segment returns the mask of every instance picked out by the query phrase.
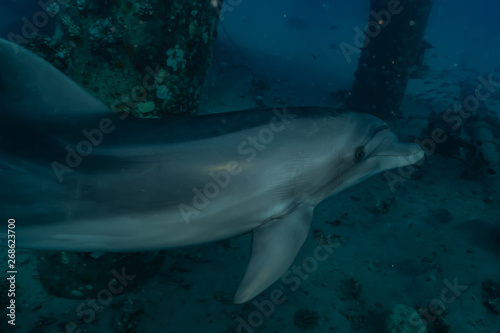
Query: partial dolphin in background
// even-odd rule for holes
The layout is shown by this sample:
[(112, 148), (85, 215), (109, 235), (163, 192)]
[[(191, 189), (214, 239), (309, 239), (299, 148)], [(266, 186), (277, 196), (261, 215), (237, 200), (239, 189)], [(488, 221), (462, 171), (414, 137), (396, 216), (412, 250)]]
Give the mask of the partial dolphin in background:
[(0, 39), (0, 207), (4, 220), (15, 217), (17, 247), (41, 249), (84, 251), (126, 251), (153, 250), (205, 243), (253, 232), (252, 248), (249, 266), (234, 299), (234, 303), (243, 303), (253, 298), (282, 276), (292, 263), (307, 236), (315, 205), (376, 173), (418, 162), (425, 154), (417, 144), (400, 143), (384, 122), (371, 115), (356, 113), (336, 113), (330, 108), (286, 108), (282, 110), (254, 110), (178, 119), (141, 119), (115, 114), (48, 63), (26, 50)]

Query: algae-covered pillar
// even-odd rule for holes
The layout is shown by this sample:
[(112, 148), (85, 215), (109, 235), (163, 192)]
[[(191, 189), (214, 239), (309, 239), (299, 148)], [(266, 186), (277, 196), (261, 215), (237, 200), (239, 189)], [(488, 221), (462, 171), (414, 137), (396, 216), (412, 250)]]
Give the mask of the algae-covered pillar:
[[(369, 21), (366, 25), (363, 38), (363, 30), (357, 29), (361, 42), (358, 46), (361, 52), (353, 86), (346, 103), (349, 108), (361, 112), (371, 113), (385, 119), (397, 116), (410, 74), (410, 69), (415, 63), (418, 57), (429, 15), (431, 11), (433, 0), (371, 0)], [(359, 50), (345, 49), (344, 52), (359, 52)]]
[(64, 1), (42, 1), (49, 17), (43, 34), (37, 33), (22, 42), (68, 75), (116, 112), (129, 112), (140, 117), (157, 117), (169, 114), (193, 114), (197, 112), (202, 86), (207, 69), (211, 62), (212, 46), (217, 34), (218, 16), (222, 2), (202, 0), (92, 0)]

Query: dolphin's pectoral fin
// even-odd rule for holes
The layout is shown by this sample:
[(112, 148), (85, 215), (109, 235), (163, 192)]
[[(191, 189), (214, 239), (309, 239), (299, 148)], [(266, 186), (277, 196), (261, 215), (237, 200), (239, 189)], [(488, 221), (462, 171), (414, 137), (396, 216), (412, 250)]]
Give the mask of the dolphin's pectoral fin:
[(293, 212), (282, 218), (273, 220), (258, 228), (253, 231), (252, 247), (251, 256), (247, 270), (234, 298), (234, 303), (239, 304), (243, 303), (255, 297), (282, 276), (291, 265), (305, 240), (308, 233), (313, 213), (314, 206), (304, 204), (298, 206)]

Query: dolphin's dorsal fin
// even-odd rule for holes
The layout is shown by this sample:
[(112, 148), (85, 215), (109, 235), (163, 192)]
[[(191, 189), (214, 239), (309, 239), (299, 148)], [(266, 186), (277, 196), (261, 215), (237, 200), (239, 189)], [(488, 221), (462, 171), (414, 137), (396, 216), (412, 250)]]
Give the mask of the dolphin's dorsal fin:
[(255, 297), (277, 280), (283, 275), (293, 262), (307, 236), (313, 214), (314, 206), (310, 204), (301, 204), (292, 212), (281, 218), (272, 220), (253, 231), (252, 247), (251, 256), (247, 270), (234, 298), (234, 303), (239, 304), (243, 303)]
[(7, 117), (13, 120), (17, 120), (49, 122), (56, 120), (60, 121), (66, 117), (74, 119), (83, 114), (109, 112), (107, 107), (46, 61), (28, 50), (13, 43), (0, 39), (0, 110), (3, 120)]

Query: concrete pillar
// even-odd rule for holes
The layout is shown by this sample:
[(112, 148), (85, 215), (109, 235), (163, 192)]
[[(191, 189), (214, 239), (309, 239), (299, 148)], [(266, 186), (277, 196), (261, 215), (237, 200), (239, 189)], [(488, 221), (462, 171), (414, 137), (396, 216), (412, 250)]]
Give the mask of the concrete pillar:
[(371, 0), (369, 20), (365, 28), (365, 41), (361, 48), (361, 53), (351, 93), (346, 102), (348, 107), (356, 111), (370, 113), (385, 119), (397, 116), (410, 74), (410, 67), (414, 65), (417, 59), (430, 12), (433, 4), (433, 0)]
[(159, 117), (169, 114), (193, 114), (197, 112), (202, 86), (207, 69), (211, 62), (212, 46), (217, 34), (218, 16), (222, 1), (190, 0), (154, 0), (137, 2), (128, 0), (79, 0), (63, 5), (53, 2), (47, 10), (52, 15), (49, 27), (53, 26), (52, 33), (45, 35), (40, 34), (30, 40), (28, 47), (56, 66), (114, 110), (118, 112), (128, 112), (141, 117)]

